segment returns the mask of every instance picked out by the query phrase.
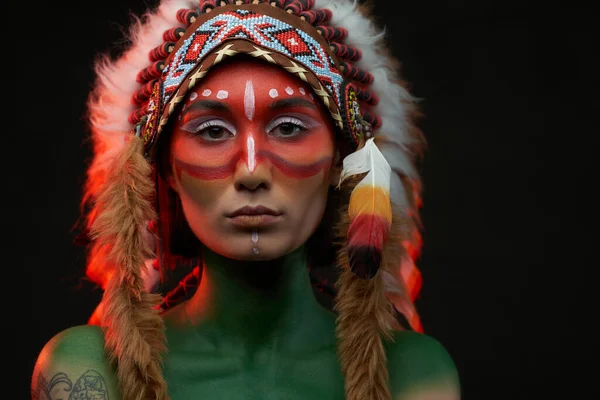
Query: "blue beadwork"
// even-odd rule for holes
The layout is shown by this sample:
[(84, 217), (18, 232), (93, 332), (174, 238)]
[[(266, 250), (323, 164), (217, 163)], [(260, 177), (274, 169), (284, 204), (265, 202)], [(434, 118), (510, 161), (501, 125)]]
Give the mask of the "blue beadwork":
[[(284, 54), (311, 70), (334, 97), (335, 103), (340, 104), (340, 89), (344, 78), (336, 70), (332, 59), (319, 43), (309, 34), (273, 17), (254, 13), (248, 10), (239, 9), (234, 11), (221, 14), (207, 21), (198, 27), (196, 31), (185, 40), (176, 52), (170, 62), (163, 70), (164, 82), (162, 96), (163, 107), (169, 100), (169, 96), (183, 81), (200, 60), (218, 46), (228, 39), (243, 37), (253, 41), (259, 45)], [(293, 30), (304, 42), (309, 50), (309, 54), (292, 54), (274, 35)], [(194, 62), (186, 62), (184, 59), (189, 52), (199, 50), (191, 47), (198, 35), (208, 36)], [(239, 31), (240, 25), (245, 31), (245, 35)]]

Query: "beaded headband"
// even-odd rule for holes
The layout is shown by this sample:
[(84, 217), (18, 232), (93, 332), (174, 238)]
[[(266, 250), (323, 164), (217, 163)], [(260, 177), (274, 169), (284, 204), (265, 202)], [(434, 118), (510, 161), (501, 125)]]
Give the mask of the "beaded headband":
[(339, 43), (348, 35), (344, 29), (321, 25), (331, 19), (331, 10), (311, 10), (315, 0), (283, 0), (267, 2), (237, 0), (233, 5), (221, 0), (219, 8), (214, 0), (200, 1), (199, 10), (179, 10), (176, 17), (188, 27), (165, 30), (163, 35), (164, 43), (151, 51), (149, 55), (152, 64), (137, 74), (137, 81), (143, 85), (131, 100), (139, 107), (131, 113), (128, 121), (134, 125), (134, 134), (143, 138), (146, 156), (153, 160), (157, 139), (173, 112), (189, 92), (208, 72), (211, 68), (228, 58), (238, 54), (245, 54), (280, 66), (309, 84), (328, 110), (334, 122), (355, 150), (360, 142), (373, 136), (372, 130), (380, 125), (379, 118), (368, 112), (361, 112), (361, 101), (363, 106), (376, 105), (378, 98), (365, 87), (374, 81), (370, 73), (353, 67), (350, 62), (361, 58), (360, 50)]

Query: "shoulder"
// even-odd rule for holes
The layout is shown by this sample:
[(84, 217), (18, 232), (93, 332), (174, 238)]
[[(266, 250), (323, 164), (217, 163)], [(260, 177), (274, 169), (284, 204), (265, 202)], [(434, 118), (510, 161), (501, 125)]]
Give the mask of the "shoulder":
[(104, 340), (101, 328), (97, 326), (83, 325), (69, 328), (57, 334), (46, 343), (38, 356), (34, 369), (31, 383), (32, 399), (39, 399), (62, 398), (67, 395), (71, 398), (78, 398), (86, 393), (95, 395), (97, 399), (116, 399), (116, 380), (104, 351)]
[(410, 331), (395, 332), (393, 341), (386, 344), (386, 352), (388, 359), (388, 367), (393, 398), (428, 400), (426, 399), (447, 400), (458, 400), (460, 396), (459, 376), (454, 362), (448, 351), (439, 341), (428, 335)]

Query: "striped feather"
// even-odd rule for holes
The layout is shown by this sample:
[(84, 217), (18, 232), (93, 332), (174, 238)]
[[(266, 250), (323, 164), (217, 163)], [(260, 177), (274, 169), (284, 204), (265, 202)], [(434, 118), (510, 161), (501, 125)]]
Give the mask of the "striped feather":
[(366, 176), (356, 185), (350, 197), (349, 208), (350, 225), (347, 233), (349, 262), (352, 272), (361, 279), (372, 279), (380, 268), (382, 250), (390, 230), (392, 219), (392, 213), (390, 199), (390, 190), (391, 170), (390, 166), (371, 138), (367, 140), (364, 146), (344, 159), (340, 183), (351, 176), (367, 172)]

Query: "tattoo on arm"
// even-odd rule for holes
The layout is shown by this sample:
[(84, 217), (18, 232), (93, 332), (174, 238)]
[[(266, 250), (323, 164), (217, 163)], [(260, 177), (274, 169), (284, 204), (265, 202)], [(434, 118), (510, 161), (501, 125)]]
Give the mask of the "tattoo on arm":
[(66, 374), (62, 373), (56, 373), (49, 382), (40, 374), (36, 386), (32, 391), (32, 400), (109, 400), (108, 389), (105, 381), (101, 374), (93, 370), (88, 370), (73, 384)]

